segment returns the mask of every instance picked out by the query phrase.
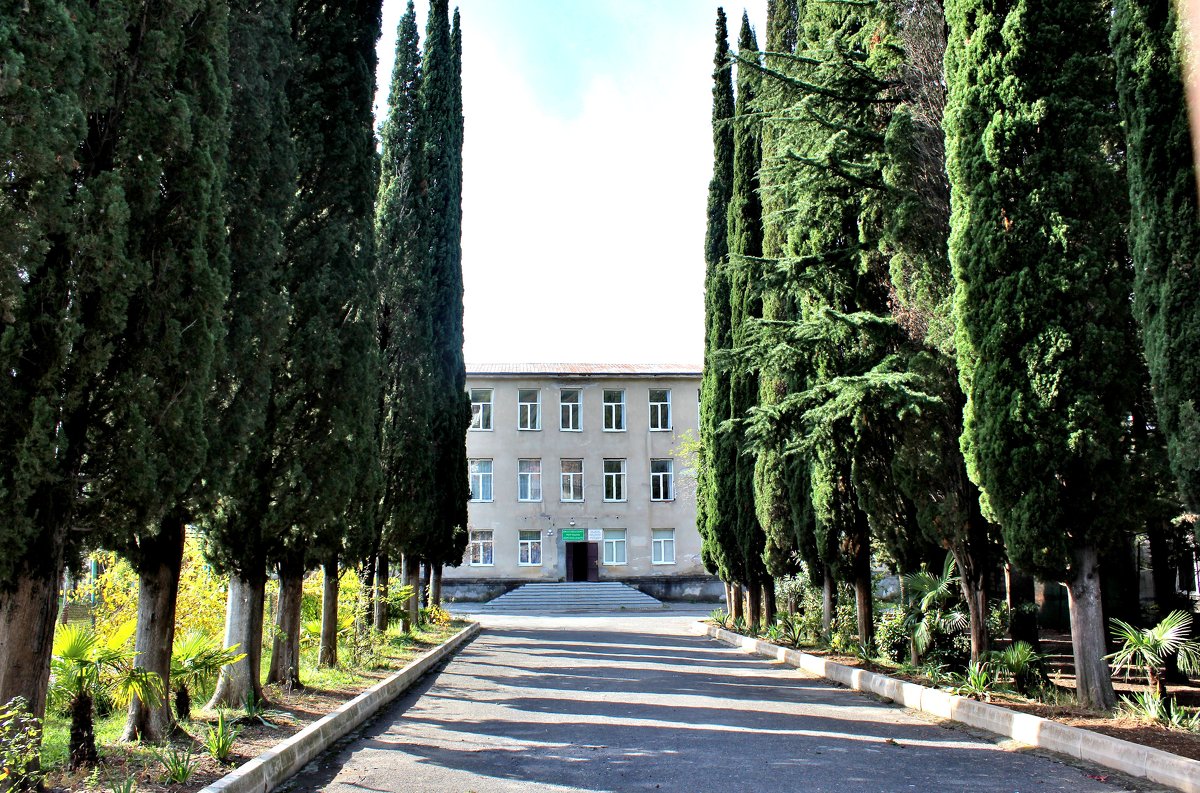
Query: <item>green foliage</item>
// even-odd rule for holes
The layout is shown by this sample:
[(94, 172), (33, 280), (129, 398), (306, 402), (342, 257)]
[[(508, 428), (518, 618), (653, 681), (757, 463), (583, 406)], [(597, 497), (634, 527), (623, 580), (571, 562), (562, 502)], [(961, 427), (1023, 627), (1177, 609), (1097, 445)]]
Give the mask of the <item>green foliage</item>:
[(909, 652), (910, 632), (905, 612), (902, 608), (891, 608), (877, 613), (875, 628), (875, 641), (880, 654), (887, 659), (896, 663), (904, 663), (909, 661)]
[(176, 717), (182, 720), (191, 719), (191, 694), (210, 686), (223, 666), (233, 664), (245, 657), (245, 653), (239, 653), (237, 644), (225, 649), (222, 641), (216, 637), (192, 630), (177, 639), (172, 650), (170, 679), (175, 688)]
[(225, 710), (219, 710), (216, 724), (207, 728), (205, 735), (204, 742), (206, 748), (213, 759), (220, 763), (226, 763), (241, 730), (233, 724)]
[(22, 791), (38, 789), (44, 774), (39, 764), (39, 750), (42, 734), (42, 721), (31, 714), (25, 699), (17, 697), (0, 706), (0, 788)]
[(717, 626), (725, 629), (731, 617), (723, 609), (719, 608), (710, 612), (709, 617), (710, 621)]
[(1151, 690), (1143, 692), (1134, 692), (1131, 696), (1121, 698), (1118, 712), (1124, 715), (1158, 724), (1171, 729), (1194, 732), (1200, 731), (1200, 711), (1179, 706), (1174, 700), (1164, 698), (1159, 692)]
[(110, 783), (109, 788), (110, 793), (136, 793), (137, 789), (137, 782), (135, 777), (125, 777), (127, 778)]
[(56, 630), (51, 663), (54, 679), (51, 698), (66, 703), (71, 703), (83, 696), (93, 697), (101, 691), (120, 705), (126, 705), (134, 695), (147, 704), (156, 704), (162, 700), (162, 683), (158, 676), (132, 664), (135, 652), (127, 646), (136, 626), (133, 622), (124, 625), (105, 641), (101, 641), (91, 628), (80, 624), (62, 625)]
[(1025, 696), (1030, 696), (1036, 688), (1046, 683), (1045, 674), (1041, 665), (1042, 659), (1027, 642), (1017, 641), (994, 656), (997, 668), (1006, 672), (1012, 677), (1014, 687), (1017, 692)]
[(154, 755), (163, 766), (166, 781), (177, 784), (187, 784), (190, 780), (199, 764), (199, 758), (194, 758), (190, 741), (184, 749), (168, 744), (161, 748), (153, 750)]
[(979, 660), (970, 662), (964, 675), (959, 679), (959, 683), (951, 690), (955, 694), (968, 697), (972, 699), (990, 701), (991, 695), (996, 683), (995, 674), (990, 662)]
[(1124, 670), (1127, 678), (1132, 670), (1145, 671), (1150, 686), (1162, 694), (1165, 671), (1165, 657), (1174, 654), (1179, 669), (1186, 673), (1200, 672), (1200, 641), (1191, 639), (1192, 615), (1177, 609), (1169, 614), (1154, 627), (1139, 629), (1119, 619), (1112, 619), (1113, 637), (1122, 644), (1117, 651), (1107, 656), (1117, 671)]

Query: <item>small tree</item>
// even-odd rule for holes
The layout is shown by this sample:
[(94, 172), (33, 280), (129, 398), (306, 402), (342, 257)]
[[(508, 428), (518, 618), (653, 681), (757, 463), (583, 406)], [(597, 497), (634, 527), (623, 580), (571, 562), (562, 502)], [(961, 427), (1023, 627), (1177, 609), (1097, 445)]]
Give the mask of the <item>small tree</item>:
[(1114, 638), (1122, 642), (1122, 648), (1105, 657), (1113, 663), (1115, 670), (1125, 669), (1127, 678), (1130, 671), (1138, 669), (1146, 673), (1149, 686), (1161, 698), (1167, 697), (1166, 678), (1166, 658), (1174, 653), (1178, 660), (1178, 668), (1185, 673), (1200, 673), (1200, 641), (1190, 639), (1192, 620), (1191, 614), (1177, 609), (1152, 628), (1139, 629), (1119, 619), (1112, 619)]

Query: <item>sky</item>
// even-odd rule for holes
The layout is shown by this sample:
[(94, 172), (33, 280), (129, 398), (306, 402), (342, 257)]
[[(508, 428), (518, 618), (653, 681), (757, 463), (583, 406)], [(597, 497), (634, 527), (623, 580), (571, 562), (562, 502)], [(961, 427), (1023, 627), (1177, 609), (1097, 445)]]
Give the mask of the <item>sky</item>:
[[(464, 147), (463, 256), (466, 361), (470, 362), (701, 363), (703, 352), (703, 247), (707, 185), (711, 174), (711, 79), (716, 3), (705, 0), (459, 0), (463, 38)], [(394, 55), (395, 33), (405, 0), (384, 0), (376, 117), (382, 118)], [(763, 11), (756, 2), (750, 17), (761, 34)], [(728, 6), (734, 36), (742, 7)], [(419, 23), (423, 32), (426, 0), (418, 0)]]

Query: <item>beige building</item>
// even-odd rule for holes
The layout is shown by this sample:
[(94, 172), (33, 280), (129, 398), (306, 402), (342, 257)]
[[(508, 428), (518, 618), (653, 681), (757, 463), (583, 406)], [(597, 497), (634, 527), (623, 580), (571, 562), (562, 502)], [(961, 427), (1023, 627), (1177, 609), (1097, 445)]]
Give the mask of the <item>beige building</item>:
[(718, 582), (703, 569), (696, 523), (695, 478), (686, 442), (698, 438), (699, 366), (655, 365), (502, 364), (468, 365), (467, 387), (471, 397), (473, 421), (466, 440), (472, 496), (469, 508), (469, 546), (461, 567), (444, 569), (444, 592), (450, 599), (484, 599), (526, 582), (619, 580), (661, 598), (708, 598), (720, 593)]

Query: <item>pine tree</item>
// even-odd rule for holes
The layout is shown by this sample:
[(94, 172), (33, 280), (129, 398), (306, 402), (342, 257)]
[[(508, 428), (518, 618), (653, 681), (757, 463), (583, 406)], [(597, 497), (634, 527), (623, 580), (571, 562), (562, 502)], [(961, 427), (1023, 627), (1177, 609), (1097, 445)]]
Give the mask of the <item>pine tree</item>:
[(957, 355), (967, 400), (962, 441), (971, 475), (983, 490), (985, 511), (1001, 525), (1010, 559), (1033, 572), (1067, 582), (1078, 693), (1082, 705), (1105, 709), (1115, 702), (1105, 654), (1099, 575), (1100, 554), (1127, 529), (1126, 477), (1123, 426), (1136, 397), (1129, 375), (1138, 365), (1131, 342), (1128, 300), (1132, 285), (1123, 264), (1121, 181), (1112, 151), (1116, 136), (1111, 62), (1108, 57), (1105, 4), (1086, 0), (1039, 5), (977, 0), (954, 0), (946, 5), (950, 33), (946, 59), (948, 95), (945, 123), (952, 206), (950, 253), (956, 279)]
[[(731, 346), (727, 227), (727, 218), (733, 183), (733, 117), (735, 104), (726, 15), (718, 7), (716, 25), (716, 52), (714, 57), (712, 118), (714, 147), (714, 168), (708, 191), (707, 224), (705, 244), (705, 352), (700, 412), (701, 462), (697, 486), (697, 526), (702, 539), (702, 558), (707, 569), (718, 576), (729, 586), (735, 581), (734, 566), (730, 557), (732, 527), (735, 519), (734, 506), (725, 488), (730, 479), (729, 466), (735, 461), (737, 452), (731, 434), (719, 432), (719, 425), (729, 417), (729, 372), (718, 357)], [(730, 610), (735, 610), (731, 597)]]
[(1200, 275), (1195, 264), (1200, 258), (1200, 223), (1183, 83), (1182, 38), (1175, 4), (1120, 0), (1115, 3), (1111, 36), (1121, 108), (1127, 140), (1127, 165), (1131, 208), (1130, 247), (1135, 266), (1135, 307), (1154, 394), (1159, 427), (1166, 438), (1168, 454), (1185, 511), (1200, 513), (1200, 300)]

